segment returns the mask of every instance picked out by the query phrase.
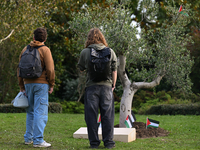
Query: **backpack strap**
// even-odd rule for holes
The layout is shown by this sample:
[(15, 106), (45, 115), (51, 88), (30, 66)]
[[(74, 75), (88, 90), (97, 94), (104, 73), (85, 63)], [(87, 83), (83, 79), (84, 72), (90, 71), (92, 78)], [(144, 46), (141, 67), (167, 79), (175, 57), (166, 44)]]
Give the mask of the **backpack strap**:
[(46, 45), (42, 45), (40, 46), (35, 47), (33, 48), (37, 48), (37, 49)]
[[(37, 49), (46, 45), (42, 45), (40, 46), (34, 47), (32, 48), (37, 48)], [(31, 46), (29, 45), (27, 45), (27, 49), (31, 49)]]
[[(35, 47), (33, 48), (37, 48), (37, 49), (46, 45), (42, 45), (40, 46)], [(44, 71), (46, 68), (45, 63), (42, 71)]]
[(28, 44), (27, 49), (30, 49), (32, 47), (29, 45)]
[[(40, 45), (42, 46), (37, 46), (33, 48), (37, 48), (37, 49), (46, 45)], [(32, 47), (29, 45), (27, 45), (27, 49), (30, 49)]]
[[(40, 45), (42, 46), (32, 47), (38, 49), (39, 48), (44, 46), (46, 45)], [(46, 68), (46, 67), (45, 64), (42, 70), (43, 72)], [(29, 44), (27, 47), (27, 49), (30, 49), (31, 47)]]

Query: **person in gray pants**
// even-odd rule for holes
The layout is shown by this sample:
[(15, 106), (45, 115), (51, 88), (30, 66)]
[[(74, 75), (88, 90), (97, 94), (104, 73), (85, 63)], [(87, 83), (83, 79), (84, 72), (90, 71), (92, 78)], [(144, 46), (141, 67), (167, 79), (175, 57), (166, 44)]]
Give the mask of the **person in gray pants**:
[[(85, 93), (84, 101), (85, 109), (85, 119), (87, 126), (88, 133), (88, 137), (90, 142), (90, 148), (96, 148), (100, 145), (100, 141), (98, 135), (98, 122), (97, 124), (98, 109), (100, 109), (101, 116), (102, 130), (102, 137), (105, 147), (109, 149), (115, 147), (115, 142), (113, 141), (114, 119), (114, 102), (113, 91), (115, 87), (117, 76), (117, 58), (115, 52), (110, 48), (108, 48), (108, 45), (101, 31), (97, 28), (92, 28), (89, 32), (85, 45), (85, 49), (81, 50), (80, 58), (78, 64), (80, 71), (86, 71), (87, 75), (87, 79)], [(106, 54), (105, 61), (107, 58), (107, 66), (107, 70), (105, 69), (103, 74), (99, 73), (95, 74), (94, 70), (98, 70), (98, 68), (92, 66), (93, 56), (95, 57), (101, 55), (105, 56)], [(98, 64), (97, 67), (102, 66), (101, 64)]]

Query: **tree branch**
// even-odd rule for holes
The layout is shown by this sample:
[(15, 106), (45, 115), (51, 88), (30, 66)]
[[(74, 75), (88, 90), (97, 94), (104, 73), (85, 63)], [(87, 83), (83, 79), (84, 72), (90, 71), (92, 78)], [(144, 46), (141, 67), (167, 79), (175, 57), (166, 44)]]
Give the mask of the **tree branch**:
[(165, 76), (164, 75), (160, 76), (160, 74), (155, 80), (149, 83), (147, 82), (133, 82), (131, 85), (132, 88), (133, 86), (133, 89), (138, 89), (136, 90), (143, 88), (152, 88), (160, 84), (161, 79)]
[(14, 31), (14, 29), (13, 29), (10, 34), (6, 37), (0, 40), (0, 43), (2, 43), (2, 42), (10, 37)]

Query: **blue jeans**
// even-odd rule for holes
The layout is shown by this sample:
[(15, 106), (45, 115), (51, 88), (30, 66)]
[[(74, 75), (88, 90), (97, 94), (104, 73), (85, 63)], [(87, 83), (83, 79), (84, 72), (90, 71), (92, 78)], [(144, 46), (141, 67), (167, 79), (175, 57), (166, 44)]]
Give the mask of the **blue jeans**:
[(31, 83), (29, 84), (25, 84), (25, 89), (27, 97), (28, 95), (29, 106), (26, 110), (27, 114), (26, 121), (26, 132), (24, 136), (25, 142), (29, 142), (33, 141), (33, 144), (39, 144), (43, 142), (44, 142), (43, 137), (44, 129), (46, 125), (48, 118), (48, 95), (49, 85), (47, 84), (35, 83)]

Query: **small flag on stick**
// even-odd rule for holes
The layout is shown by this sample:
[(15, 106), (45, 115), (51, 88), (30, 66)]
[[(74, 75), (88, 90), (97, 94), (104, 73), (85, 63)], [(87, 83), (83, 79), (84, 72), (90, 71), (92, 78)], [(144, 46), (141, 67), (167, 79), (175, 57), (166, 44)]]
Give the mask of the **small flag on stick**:
[(128, 128), (132, 128), (133, 126), (133, 124), (129, 115), (128, 115), (124, 123), (125, 123), (126, 127)]
[(99, 128), (101, 128), (101, 115), (99, 114), (97, 122), (99, 124)]
[(136, 120), (136, 118), (132, 110), (131, 113), (131, 117), (130, 117), (132, 122), (135, 122)]
[(179, 9), (179, 12), (183, 11), (182, 10), (182, 4)]
[(179, 9), (179, 13), (186, 16), (190, 16), (183, 10), (182, 6), (182, 4)]
[(150, 120), (147, 116), (146, 130), (148, 127), (153, 127), (158, 128), (159, 126), (159, 121), (158, 121), (151, 119)]

